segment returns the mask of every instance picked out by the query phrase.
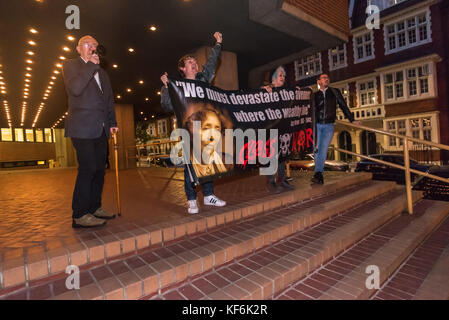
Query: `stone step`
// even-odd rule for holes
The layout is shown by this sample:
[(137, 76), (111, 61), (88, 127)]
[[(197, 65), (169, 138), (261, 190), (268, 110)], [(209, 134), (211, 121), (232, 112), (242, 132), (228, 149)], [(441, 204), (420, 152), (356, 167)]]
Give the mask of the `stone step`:
[[(415, 207), (415, 214), (411, 216), (405, 213), (386, 224), (340, 255), (330, 261), (306, 278), (296, 283), (279, 295), (281, 299), (287, 298), (298, 299), (304, 298), (323, 299), (368, 299), (379, 290), (369, 287), (375, 283), (367, 277), (373, 276), (373, 267), (378, 273), (378, 283), (381, 287), (403, 262), (428, 235), (437, 226), (449, 215), (449, 206), (443, 202), (426, 200), (421, 200)], [(444, 289), (449, 290), (449, 284)], [(405, 298), (405, 293), (400, 297)]]
[[(298, 231), (271, 245), (249, 254), (228, 264), (190, 280), (186, 283), (164, 290), (158, 295), (150, 299), (192, 299), (196, 298), (217, 300), (226, 299), (268, 299), (321, 266), (321, 265), (389, 220), (398, 215), (406, 208), (406, 201), (403, 189), (397, 189), (340, 215), (335, 216), (309, 229)], [(414, 195), (417, 200), (422, 197), (422, 193), (415, 193)], [(199, 298), (198, 292), (202, 294)]]
[(445, 300), (449, 299), (449, 217), (447, 217), (441, 225), (414, 251), (394, 274), (380, 289), (372, 298), (378, 300), (384, 299), (388, 300), (392, 299), (423, 300)]
[[(160, 293), (165, 288), (232, 261), (237, 258), (271, 244), (297, 231), (302, 230), (363, 203), (374, 197), (393, 192), (404, 192), (401, 190), (397, 191), (393, 182), (370, 181), (363, 184), (359, 184), (331, 195), (280, 209), (229, 225), (192, 237), (187, 237), (183, 240), (171, 243), (164, 247), (150, 249), (133, 256), (107, 263), (107, 265), (84, 269), (81, 273), (81, 288), (79, 294), (82, 299), (86, 299), (85, 293), (89, 292), (88, 297), (92, 297), (92, 292), (99, 293), (98, 297), (112, 298), (116, 291), (121, 293), (121, 297), (136, 298), (140, 295), (147, 295)], [(40, 287), (47, 294), (42, 297), (78, 298), (78, 294), (73, 291), (68, 292), (65, 288), (65, 273), (57, 279), (41, 283), (28, 289), (29, 292), (35, 287)], [(15, 294), (24, 294), (26, 289), (16, 290)], [(130, 294), (130, 287), (135, 288), (138, 292)], [(27, 297), (32, 297), (31, 293), (27, 292)]]
[(324, 185), (316, 186), (304, 185), (295, 190), (267, 197), (263, 201), (255, 200), (221, 208), (217, 208), (212, 212), (194, 215), (183, 218), (173, 223), (144, 224), (115, 227), (110, 227), (91, 233), (81, 234), (76, 238), (58, 241), (36, 249), (17, 250), (0, 254), (0, 292), (11, 291), (16, 291), (24, 285), (30, 287), (49, 276), (59, 275), (65, 271), (68, 265), (74, 265), (88, 268), (94, 265), (104, 265), (123, 256), (136, 254), (144, 249), (167, 246), (171, 242), (235, 223), (273, 210), (311, 199), (334, 193), (342, 189), (370, 181), (371, 173), (351, 173), (341, 177), (327, 179)]

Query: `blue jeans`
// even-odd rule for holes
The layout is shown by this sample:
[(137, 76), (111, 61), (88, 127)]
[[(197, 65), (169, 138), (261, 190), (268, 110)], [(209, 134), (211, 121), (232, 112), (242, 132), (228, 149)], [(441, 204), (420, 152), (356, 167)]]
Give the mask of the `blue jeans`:
[(317, 137), (318, 148), (318, 152), (314, 152), (315, 168), (315, 172), (323, 172), (324, 168), (325, 161), (327, 157), (327, 151), (333, 137), (334, 131), (334, 123), (324, 124), (317, 123), (316, 126), (317, 133), (316, 137)]
[[(188, 200), (196, 200), (197, 196), (197, 193), (193, 187), (191, 181), (190, 176), (188, 172), (187, 166), (185, 166), (184, 174), (184, 178), (185, 184), (184, 182), (185, 192)], [(213, 195), (213, 182), (209, 182), (202, 184), (204, 196), (208, 196)], [(191, 166), (190, 169), (192, 173), (192, 175), (194, 174), (194, 170)]]

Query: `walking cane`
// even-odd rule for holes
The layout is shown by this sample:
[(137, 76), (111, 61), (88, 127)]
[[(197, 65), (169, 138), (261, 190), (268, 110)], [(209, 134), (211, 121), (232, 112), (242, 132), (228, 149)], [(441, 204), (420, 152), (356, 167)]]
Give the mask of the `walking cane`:
[(118, 212), (118, 216), (121, 216), (121, 212), (120, 195), (119, 177), (118, 174), (118, 147), (117, 140), (116, 131), (113, 131), (114, 152), (115, 154), (115, 172), (116, 180), (117, 202)]

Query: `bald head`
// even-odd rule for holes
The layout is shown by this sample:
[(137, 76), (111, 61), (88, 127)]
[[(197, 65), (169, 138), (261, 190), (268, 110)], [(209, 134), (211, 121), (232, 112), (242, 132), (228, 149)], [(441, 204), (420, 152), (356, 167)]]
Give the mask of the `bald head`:
[(97, 49), (98, 43), (96, 39), (89, 35), (88, 35), (81, 37), (78, 42), (77, 48), (76, 48), (81, 57), (86, 61), (92, 60), (91, 61), (93, 62), (97, 60), (99, 64), (99, 59), (98, 55), (94, 54), (91, 53)]

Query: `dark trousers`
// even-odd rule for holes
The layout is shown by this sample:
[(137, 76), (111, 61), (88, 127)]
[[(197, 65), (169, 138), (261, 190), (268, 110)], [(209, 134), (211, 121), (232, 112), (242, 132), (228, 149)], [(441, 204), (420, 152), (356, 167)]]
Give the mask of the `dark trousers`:
[[(278, 172), (278, 179), (281, 183), (282, 182), (286, 179), (286, 164), (285, 159), (284, 161), (280, 161), (278, 164), (278, 169), (277, 174)], [(268, 182), (271, 183), (275, 184), (276, 182), (275, 175), (268, 175), (267, 178)]]
[(73, 218), (79, 218), (89, 213), (94, 213), (97, 209), (101, 207), (101, 197), (104, 183), (105, 169), (105, 165), (107, 153), (107, 136), (103, 130), (102, 136), (94, 139), (89, 139), (71, 138), (75, 148), (79, 165), (77, 178), (73, 194), (72, 206), (73, 212)]
[[(185, 192), (188, 200), (196, 200), (197, 196), (197, 194), (196, 190), (192, 187), (190, 176), (188, 172), (187, 166), (185, 166), (184, 174), (184, 178), (185, 184), (184, 182)], [(208, 196), (213, 195), (213, 186), (214, 188), (213, 182), (207, 182), (202, 184), (203, 189), (203, 193), (205, 197)], [(194, 170), (190, 165), (190, 169), (193, 175)]]

